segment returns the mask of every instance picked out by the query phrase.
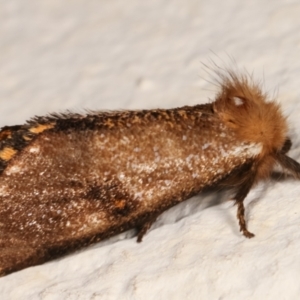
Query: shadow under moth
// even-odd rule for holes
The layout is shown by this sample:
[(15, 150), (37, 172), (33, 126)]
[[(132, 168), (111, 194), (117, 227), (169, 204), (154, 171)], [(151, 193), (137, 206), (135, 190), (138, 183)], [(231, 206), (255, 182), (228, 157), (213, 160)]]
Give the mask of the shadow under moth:
[(300, 165), (286, 154), (291, 146), (286, 119), (282, 114), (280, 107), (262, 92), (260, 86), (247, 76), (228, 72), (220, 76), (220, 89), (214, 101), (208, 104), (168, 109), (110, 112), (90, 112), (85, 115), (67, 113), (33, 118), (23, 125), (3, 127), (0, 132), (0, 276), (31, 266), (39, 264), (132, 228), (138, 229), (137, 240), (140, 241), (151, 225), (162, 212), (208, 188), (229, 188), (233, 190), (240, 230), (248, 239), (254, 236), (246, 227), (243, 201), (252, 187), (261, 180), (269, 178), (275, 164), (300, 179)]

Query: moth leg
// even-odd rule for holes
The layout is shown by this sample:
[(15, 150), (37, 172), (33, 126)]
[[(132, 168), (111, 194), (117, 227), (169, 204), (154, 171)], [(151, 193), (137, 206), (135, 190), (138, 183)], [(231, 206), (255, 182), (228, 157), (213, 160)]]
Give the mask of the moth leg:
[(145, 222), (145, 223), (138, 227), (137, 241), (138, 243), (142, 242), (142, 239), (143, 237), (150, 228), (152, 224), (156, 221), (157, 216), (155, 216), (155, 217)]
[(243, 234), (245, 237), (250, 238), (254, 237), (255, 235), (247, 230), (247, 227), (245, 219), (245, 211), (244, 204), (243, 202), (250, 190), (254, 182), (254, 173), (248, 180), (239, 187), (234, 199), (237, 206), (237, 217), (239, 221), (240, 231), (244, 233)]
[(243, 201), (237, 203), (238, 207), (237, 214), (237, 218), (239, 219), (240, 231), (243, 232), (243, 235), (248, 238), (251, 238), (255, 236), (254, 234), (248, 231), (246, 224), (244, 214), (244, 210), (245, 212)]

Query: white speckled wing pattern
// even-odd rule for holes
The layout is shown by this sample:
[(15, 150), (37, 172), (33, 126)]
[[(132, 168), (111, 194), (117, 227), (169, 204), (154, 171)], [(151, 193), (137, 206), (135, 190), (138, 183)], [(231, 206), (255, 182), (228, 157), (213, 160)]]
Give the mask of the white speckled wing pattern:
[(261, 144), (239, 142), (233, 132), (229, 129), (209, 110), (209, 106), (136, 113), (132, 112), (124, 117), (125, 113), (87, 116), (71, 116), (67, 118), (55, 118), (46, 121), (55, 125), (41, 132), (34, 138), (9, 161), (1, 176), (0, 193), (0, 274), (5, 274), (24, 267), (42, 262), (130, 228), (140, 226), (159, 214), (169, 207), (201, 191), (204, 187), (212, 186), (238, 167), (257, 156), (261, 150)]

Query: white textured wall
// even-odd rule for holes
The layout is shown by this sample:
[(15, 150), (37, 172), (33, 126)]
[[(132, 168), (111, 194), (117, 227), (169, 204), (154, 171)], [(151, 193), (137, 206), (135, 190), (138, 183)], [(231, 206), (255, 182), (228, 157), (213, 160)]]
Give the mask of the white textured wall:
[[(300, 160), (300, 103), (298, 99), (300, 92), (300, 5), (298, 1), (180, 0), (125, 1), (117, 0), (74, 0), (70, 1), (50, 0), (1, 1), (0, 6), (0, 126), (18, 124), (33, 116), (55, 111), (93, 109), (124, 109), (166, 107), (203, 103), (214, 96), (213, 87), (203, 79), (209, 79), (200, 62), (207, 63), (210, 57), (222, 64), (222, 59), (229, 63), (232, 55), (240, 69), (244, 67), (265, 82), (265, 88), (276, 95), (290, 121), (294, 144), (290, 156)], [(300, 273), (300, 185), (297, 181), (287, 180), (259, 185), (250, 194), (246, 201), (249, 229), (257, 234), (254, 239), (247, 240), (237, 231), (236, 210), (223, 194), (204, 194), (172, 209), (163, 215), (144, 239), (143, 244), (137, 244), (131, 231), (72, 255), (0, 278), (0, 299), (237, 299), (299, 299), (300, 289), (299, 277)]]

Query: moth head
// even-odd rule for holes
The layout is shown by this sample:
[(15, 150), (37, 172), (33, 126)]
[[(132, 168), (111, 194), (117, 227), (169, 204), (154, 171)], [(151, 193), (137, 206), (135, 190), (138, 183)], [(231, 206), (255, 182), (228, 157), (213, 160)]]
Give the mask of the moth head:
[(269, 101), (267, 95), (262, 90), (259, 84), (254, 83), (253, 80), (245, 75), (236, 74), (232, 72), (228, 72), (226, 76), (222, 75), (221, 87), (213, 106), (214, 111), (225, 125), (236, 132), (238, 138), (244, 141), (258, 143), (262, 144), (263, 148), (263, 154), (281, 150), (287, 138), (287, 131), (288, 129), (286, 119), (282, 114), (280, 106), (274, 101)]

